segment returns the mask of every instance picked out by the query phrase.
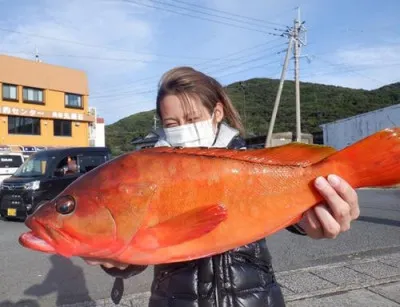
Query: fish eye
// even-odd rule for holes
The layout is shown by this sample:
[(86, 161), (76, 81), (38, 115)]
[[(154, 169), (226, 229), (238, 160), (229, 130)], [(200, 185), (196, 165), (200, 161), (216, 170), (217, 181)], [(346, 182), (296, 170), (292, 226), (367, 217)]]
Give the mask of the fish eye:
[(66, 195), (67, 196), (63, 196), (57, 200), (55, 206), (58, 213), (65, 215), (73, 212), (76, 206), (76, 204), (75, 200), (72, 196)]

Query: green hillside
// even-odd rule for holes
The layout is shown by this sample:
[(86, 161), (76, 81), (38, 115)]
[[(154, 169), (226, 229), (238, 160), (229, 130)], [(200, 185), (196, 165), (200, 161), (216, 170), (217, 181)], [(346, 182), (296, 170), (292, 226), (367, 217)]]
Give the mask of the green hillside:
[[(371, 91), (310, 83), (300, 83), (301, 95), (301, 106), (302, 132), (313, 133), (320, 131), (319, 125), (325, 123), (395, 104), (400, 103), (400, 83), (391, 84)], [(252, 79), (242, 82), (243, 88), (239, 82), (227, 86), (228, 93), (241, 115), (248, 135), (266, 135), (277, 91), (279, 80), (267, 79)], [(106, 142), (115, 155), (134, 149), (129, 143), (134, 137), (146, 135), (152, 129), (154, 110), (138, 113), (124, 118), (113, 124), (106, 126)], [(295, 132), (295, 87), (293, 81), (285, 81), (275, 126), (274, 132), (291, 131)]]

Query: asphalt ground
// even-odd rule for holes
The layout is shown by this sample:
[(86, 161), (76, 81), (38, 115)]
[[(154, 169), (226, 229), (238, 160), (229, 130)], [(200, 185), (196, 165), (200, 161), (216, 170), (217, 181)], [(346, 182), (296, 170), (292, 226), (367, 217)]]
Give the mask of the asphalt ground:
[[(328, 307), (346, 306), (393, 307), (400, 306), (400, 251), (377, 256), (364, 256), (344, 261), (281, 272), (277, 273), (277, 280), (281, 284), (287, 307), (317, 307), (321, 306)], [(149, 291), (125, 296), (118, 306), (125, 307), (147, 307), (150, 294)], [(64, 305), (64, 307), (113, 307), (117, 306), (109, 299), (93, 302)]]
[[(79, 258), (68, 259), (56, 256), (50, 256), (25, 249), (18, 244), (18, 237), (26, 228), (23, 223), (19, 222), (0, 221), (0, 256), (2, 260), (0, 264), (0, 307), (16, 306), (43, 307), (82, 302), (93, 303), (98, 300), (109, 298), (114, 280), (103, 272), (100, 268), (87, 265)], [(309, 238), (298, 236), (284, 230), (271, 236), (267, 240), (273, 259), (274, 268), (279, 275), (289, 271), (324, 265), (331, 265), (340, 262), (381, 256), (400, 251), (400, 190), (390, 189), (386, 190), (358, 190), (361, 209), (361, 217), (353, 223), (350, 231), (343, 234), (334, 240), (313, 240)], [(145, 272), (126, 281), (124, 298), (133, 296), (146, 297), (146, 293), (149, 289), (152, 277), (152, 270), (150, 266)]]

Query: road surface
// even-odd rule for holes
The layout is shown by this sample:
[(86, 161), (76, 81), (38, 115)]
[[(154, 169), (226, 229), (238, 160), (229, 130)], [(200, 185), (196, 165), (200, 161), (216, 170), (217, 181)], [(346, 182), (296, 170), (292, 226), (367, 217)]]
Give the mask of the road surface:
[[(23, 248), (17, 242), (19, 234), (26, 230), (22, 222), (12, 222), (0, 221), (0, 307), (11, 306), (18, 306), (17, 302), (24, 300), (31, 303), (25, 306), (39, 307), (56, 306), (60, 304), (67, 304), (104, 298), (108, 298), (114, 280), (105, 274), (100, 268), (88, 266), (80, 259), (69, 259), (37, 253)], [(343, 234), (336, 240), (314, 240), (292, 234), (287, 231), (282, 231), (272, 236), (267, 239), (273, 259), (273, 263), (276, 271), (282, 271), (335, 261), (341, 261), (350, 257), (357, 257), (358, 253), (381, 254), (389, 251), (400, 250), (400, 190), (361, 190), (357, 192), (360, 198), (361, 214), (359, 220), (353, 223), (351, 231)], [(125, 282), (125, 293), (130, 294), (138, 292), (148, 291), (152, 276), (152, 271), (151, 267), (139, 276)]]

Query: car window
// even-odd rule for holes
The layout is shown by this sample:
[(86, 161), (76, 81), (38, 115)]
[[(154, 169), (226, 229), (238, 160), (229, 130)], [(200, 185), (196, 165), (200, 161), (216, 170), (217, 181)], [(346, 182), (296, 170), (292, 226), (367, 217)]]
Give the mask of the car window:
[(101, 154), (94, 154), (92, 155), (79, 156), (78, 158), (79, 170), (81, 173), (85, 173), (106, 162), (106, 156)]
[(17, 155), (0, 155), (0, 168), (18, 168), (23, 162), (22, 157)]
[(75, 174), (79, 173), (78, 160), (76, 155), (69, 155), (60, 161), (56, 168), (55, 172), (57, 172), (58, 176), (66, 176), (77, 175)]
[(16, 177), (40, 177), (46, 174), (48, 162), (49, 157), (38, 155), (40, 156), (32, 156), (26, 160), (24, 162), (17, 170), (14, 174), (13, 176)]

